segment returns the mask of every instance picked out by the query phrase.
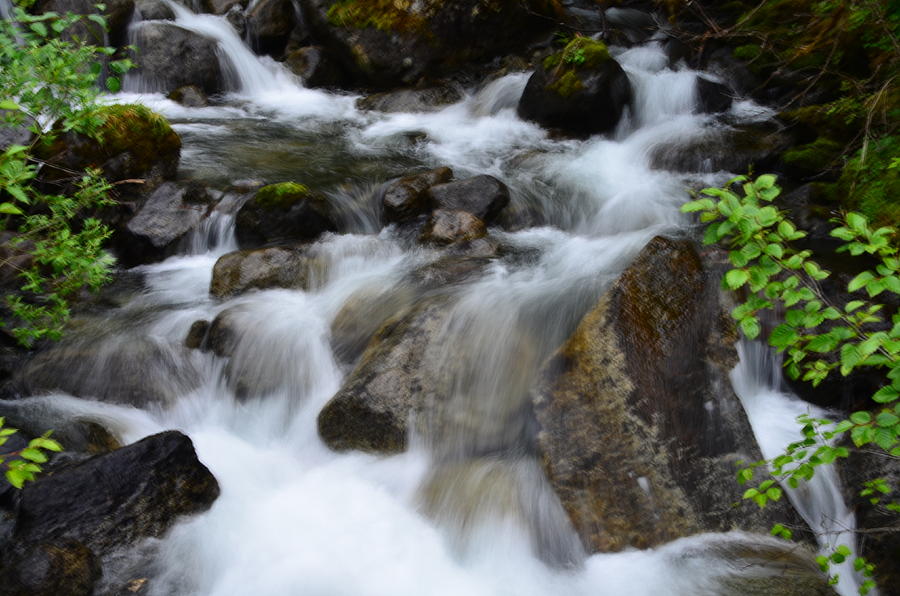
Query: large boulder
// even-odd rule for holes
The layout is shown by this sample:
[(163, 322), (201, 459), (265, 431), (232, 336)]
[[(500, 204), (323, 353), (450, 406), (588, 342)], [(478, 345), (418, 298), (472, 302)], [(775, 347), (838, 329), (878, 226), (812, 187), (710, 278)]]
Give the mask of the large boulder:
[(285, 57), (284, 65), (301, 78), (305, 86), (309, 88), (333, 88), (342, 86), (346, 77), (340, 65), (329, 55), (328, 51), (320, 46), (306, 46), (290, 52)]
[(161, 536), (181, 516), (207, 510), (219, 494), (219, 486), (214, 476), (197, 458), (192, 442), (187, 436), (175, 431), (169, 431), (148, 437), (138, 442), (107, 454), (93, 457), (80, 464), (42, 477), (22, 490), (13, 537), (18, 544), (37, 544), (76, 539), (101, 557), (123, 547), (133, 545), (142, 538)]
[(734, 479), (736, 462), (762, 459), (741, 404), (730, 388), (728, 373), (737, 361), (734, 329), (718, 287), (722, 266), (705, 264), (691, 242), (656, 237), (581, 322), (573, 335), (547, 362), (533, 400), (538, 427), (537, 446), (545, 471), (588, 550), (596, 552), (651, 547), (699, 531), (721, 531), (738, 528), (767, 531), (775, 520), (795, 519), (783, 505), (761, 511), (755, 507), (733, 508), (731, 503), (740, 503), (743, 490)]
[(158, 92), (167, 93), (186, 85), (197, 85), (208, 95), (224, 92), (227, 88), (218, 57), (217, 42), (213, 39), (171, 23), (154, 21), (138, 23), (133, 33), (136, 53), (133, 59), (138, 66), (126, 75), (125, 90), (139, 92)]
[(430, 195), (426, 192), (433, 186), (451, 181), (453, 175), (450, 167), (443, 167), (421, 173), (407, 176), (388, 182), (383, 189), (381, 200), (384, 219), (389, 222), (400, 222), (412, 219), (427, 212), (430, 206)]
[(214, 266), (210, 289), (210, 295), (220, 299), (227, 298), (254, 289), (284, 288), (307, 289), (312, 267), (322, 262), (306, 256), (301, 250), (282, 247), (273, 247), (260, 249), (239, 251), (228, 253), (219, 258)]
[(291, 182), (286, 182), (262, 187), (241, 207), (236, 216), (235, 231), (239, 244), (243, 247), (252, 247), (274, 242), (287, 241), (310, 240), (315, 238), (325, 231), (333, 231), (337, 228), (334, 217), (326, 198), (302, 185)]
[(458, 210), (468, 212), (487, 223), (492, 223), (500, 212), (509, 204), (510, 194), (506, 184), (490, 175), (480, 175), (471, 178), (430, 186), (429, 192), (433, 205), (439, 209), (454, 211)]
[(312, 30), (339, 58), (348, 72), (353, 74), (357, 85), (382, 89), (414, 83), (423, 77), (440, 76), (480, 59), (489, 59), (507, 51), (524, 47), (539, 33), (553, 26), (553, 20), (545, 17), (554, 13), (555, 2), (544, 0), (479, 0), (400, 2), (385, 0), (304, 0), (303, 4)]
[(291, 0), (260, 0), (253, 3), (246, 15), (246, 33), (252, 47), (257, 53), (277, 56), (283, 53), (289, 37), (296, 24), (296, 13)]
[(100, 563), (96, 555), (81, 542), (74, 540), (60, 540), (29, 545), (12, 545), (0, 560), (0, 572), (3, 578), (3, 585), (0, 589), (5, 596), (56, 596), (63, 594), (70, 596), (93, 596), (95, 583), (100, 579), (102, 573)]
[(131, 264), (142, 263), (159, 260), (174, 253), (179, 246), (182, 239), (198, 225), (210, 209), (210, 199), (205, 188), (193, 185), (185, 187), (171, 182), (166, 182), (156, 189), (144, 202), (137, 214), (126, 224), (122, 235), (117, 238), (118, 253), (125, 262)]
[(614, 129), (632, 98), (631, 86), (626, 74), (619, 64), (611, 57), (605, 44), (587, 37), (576, 37), (562, 50), (544, 59), (527, 83), (518, 105), (518, 115), (524, 119), (533, 121), (545, 127), (557, 129), (577, 137), (585, 137), (593, 134), (610, 132)]

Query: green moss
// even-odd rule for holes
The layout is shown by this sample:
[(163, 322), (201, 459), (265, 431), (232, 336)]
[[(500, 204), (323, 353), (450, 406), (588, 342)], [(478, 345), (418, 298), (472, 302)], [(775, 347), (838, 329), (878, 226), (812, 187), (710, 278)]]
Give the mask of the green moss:
[(843, 151), (842, 145), (828, 138), (818, 138), (813, 142), (790, 149), (783, 154), (782, 158), (785, 164), (796, 170), (799, 170), (802, 176), (824, 171), (830, 168)]
[(900, 226), (900, 167), (891, 167), (895, 160), (900, 154), (900, 137), (892, 135), (870, 142), (864, 154), (862, 149), (856, 152), (846, 164), (837, 185), (837, 190), (843, 206), (861, 212), (878, 225)]
[(284, 182), (265, 186), (258, 190), (252, 201), (260, 207), (267, 209), (287, 209), (299, 200), (309, 198), (311, 194), (308, 188), (301, 184), (293, 182)]
[(328, 8), (327, 19), (332, 25), (359, 29), (372, 28), (387, 32), (410, 33), (424, 33), (427, 28), (427, 18), (421, 13), (414, 10), (414, 3), (409, 0), (341, 0)]
[(181, 140), (164, 117), (141, 105), (131, 104), (103, 106), (95, 114), (101, 122), (97, 133), (100, 145), (106, 155), (116, 155), (128, 151), (133, 157), (137, 170), (146, 170), (159, 160), (160, 156), (181, 150)]
[(575, 93), (583, 89), (584, 86), (582, 81), (574, 70), (567, 70), (546, 87), (549, 91), (553, 91), (560, 96), (566, 98), (570, 97)]
[(753, 60), (761, 56), (763, 52), (762, 47), (758, 44), (747, 44), (736, 47), (733, 51), (734, 57), (739, 59), (748, 61)]

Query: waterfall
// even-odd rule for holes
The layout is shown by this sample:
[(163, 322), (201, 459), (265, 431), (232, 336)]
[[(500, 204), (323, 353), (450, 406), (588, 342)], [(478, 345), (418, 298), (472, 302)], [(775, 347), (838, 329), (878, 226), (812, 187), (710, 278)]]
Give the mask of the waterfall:
[[(739, 345), (740, 362), (732, 373), (732, 384), (745, 409), (764, 458), (773, 459), (782, 454), (788, 445), (803, 438), (797, 417), (805, 414), (815, 418), (829, 418), (828, 413), (786, 392), (779, 390), (780, 364), (771, 350), (762, 344), (743, 341)], [(836, 588), (842, 596), (856, 595), (861, 580), (854, 570), (852, 561), (857, 557), (855, 516), (843, 499), (840, 480), (834, 465), (818, 466), (812, 479), (802, 483), (795, 489), (787, 485), (783, 486), (788, 498), (816, 535), (822, 554), (829, 556), (837, 545), (847, 545), (852, 552), (844, 563), (832, 566), (831, 572), (838, 574), (840, 578)]]

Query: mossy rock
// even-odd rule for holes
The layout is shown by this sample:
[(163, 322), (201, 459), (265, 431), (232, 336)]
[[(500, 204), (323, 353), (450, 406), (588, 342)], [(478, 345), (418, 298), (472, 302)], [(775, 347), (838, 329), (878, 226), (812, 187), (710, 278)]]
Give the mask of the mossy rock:
[(89, 168), (99, 168), (107, 179), (113, 182), (125, 180), (144, 179), (144, 188), (154, 187), (163, 180), (175, 178), (180, 157), (181, 139), (164, 117), (141, 105), (131, 104), (121, 104), (100, 107), (93, 114), (96, 124), (94, 138), (72, 132), (60, 136), (49, 146), (39, 147), (37, 153), (50, 165), (43, 174), (43, 180), (55, 182), (71, 178), (71, 170), (83, 171)]
[(608, 132), (615, 128), (626, 105), (630, 103), (632, 96), (631, 87), (626, 74), (619, 65), (610, 55), (607, 47), (603, 42), (587, 37), (576, 37), (560, 51), (545, 58), (528, 82), (518, 105), (519, 116), (547, 127), (559, 129), (575, 136), (582, 137), (597, 133)]
[(799, 176), (805, 177), (814, 175), (832, 168), (843, 151), (843, 146), (836, 141), (826, 138), (818, 138), (814, 141), (791, 149), (782, 154), (782, 159), (789, 173)]
[(262, 187), (256, 193), (239, 211), (236, 217), (236, 234), (241, 247), (250, 248), (274, 242), (312, 240), (325, 231), (335, 231), (337, 227), (335, 219), (327, 200), (323, 195), (313, 192), (304, 185), (294, 182), (283, 182)]
[(843, 169), (837, 184), (837, 195), (842, 198), (843, 207), (861, 212), (877, 225), (885, 225), (896, 226), (900, 225), (900, 169), (890, 166), (900, 153), (900, 136), (887, 136), (870, 143), (864, 159), (861, 148), (849, 159)]

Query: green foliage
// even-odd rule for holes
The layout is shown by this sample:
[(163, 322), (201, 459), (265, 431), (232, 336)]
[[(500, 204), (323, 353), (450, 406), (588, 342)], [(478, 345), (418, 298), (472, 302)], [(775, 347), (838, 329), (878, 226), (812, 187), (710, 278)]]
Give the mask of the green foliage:
[[(43, 436), (32, 439), (26, 447), (16, 452), (6, 453), (0, 450), (0, 468), (5, 468), (4, 475), (11, 485), (17, 488), (22, 488), (26, 482), (34, 481), (36, 475), (42, 471), (41, 464), (46, 463), (49, 459), (46, 452), (62, 452), (62, 446), (54, 440), (49, 438), (51, 433), (47, 432)], [(4, 428), (5, 419), (0, 416), (0, 448), (6, 443), (11, 436), (18, 431), (12, 428)]]
[[(847, 419), (836, 421), (800, 416), (803, 439), (788, 446), (784, 453), (770, 461), (757, 462), (738, 471), (737, 480), (743, 484), (752, 481), (756, 468), (768, 468), (776, 478), (794, 488), (813, 477), (816, 467), (850, 456), (850, 448), (835, 445), (838, 438), (848, 431), (854, 447), (880, 450), (888, 457), (900, 457), (900, 315), (885, 308), (885, 295), (900, 296), (900, 252), (897, 247), (897, 232), (892, 227), (873, 227), (863, 215), (849, 211), (830, 234), (844, 243), (840, 250), (855, 256), (865, 255), (877, 265), (858, 274), (848, 284), (847, 291), (859, 297), (842, 306), (830, 305), (817, 284), (831, 275), (812, 259), (811, 251), (797, 249), (791, 244), (807, 236), (771, 203), (781, 193), (774, 176), (764, 175), (752, 180), (740, 175), (723, 188), (709, 188), (701, 191), (701, 198), (683, 205), (682, 211), (698, 213), (702, 222), (707, 223), (704, 239), (705, 244), (721, 243), (728, 248), (731, 267), (722, 278), (725, 289), (745, 291), (746, 299), (731, 312), (744, 334), (752, 340), (762, 332), (758, 314), (764, 310), (777, 310), (784, 320), (769, 333), (769, 344), (785, 354), (784, 363), (788, 375), (818, 385), (831, 373), (846, 376), (859, 369), (883, 370), (887, 382), (871, 397), (875, 404), (871, 411), (853, 412)], [(743, 495), (762, 507), (781, 496), (769, 478)], [(894, 490), (883, 478), (867, 481), (859, 493), (875, 505)], [(850, 553), (843, 546), (819, 562), (823, 565), (843, 562)], [(871, 566), (863, 560), (856, 568), (870, 578)], [(883, 505), (889, 510), (900, 512), (897, 502)], [(866, 593), (874, 585), (867, 579), (860, 593)]]
[(307, 198), (310, 194), (309, 188), (301, 184), (293, 182), (283, 182), (265, 186), (259, 189), (253, 200), (254, 203), (265, 208), (288, 208), (300, 199)]
[[(109, 202), (110, 186), (95, 169), (73, 174), (73, 191), (66, 194), (49, 194), (38, 189), (37, 178), (41, 161), (35, 157), (36, 149), (50, 143), (58, 134), (74, 131), (97, 139), (107, 116), (96, 108), (101, 59), (114, 50), (81, 43), (73, 32), (76, 25), (86, 20), (105, 26), (102, 17), (47, 13), (32, 16), (17, 6), (13, 19), (0, 21), (0, 107), (3, 111), (0, 127), (28, 128), (34, 139), (29, 146), (13, 145), (5, 148), (0, 156), (0, 229), (16, 231), (4, 247), (9, 256), (0, 265), (17, 268), (23, 283), (19, 293), (5, 296), (6, 306), (12, 315), (10, 321), (3, 321), (20, 343), (26, 346), (41, 338), (57, 338), (69, 316), (69, 302), (84, 287), (95, 289), (108, 279), (112, 258), (102, 250), (102, 244), (111, 231), (96, 218), (82, 216)], [(111, 72), (122, 73), (131, 65), (129, 61), (114, 61), (110, 63)], [(110, 76), (106, 86), (116, 89), (119, 80)]]

